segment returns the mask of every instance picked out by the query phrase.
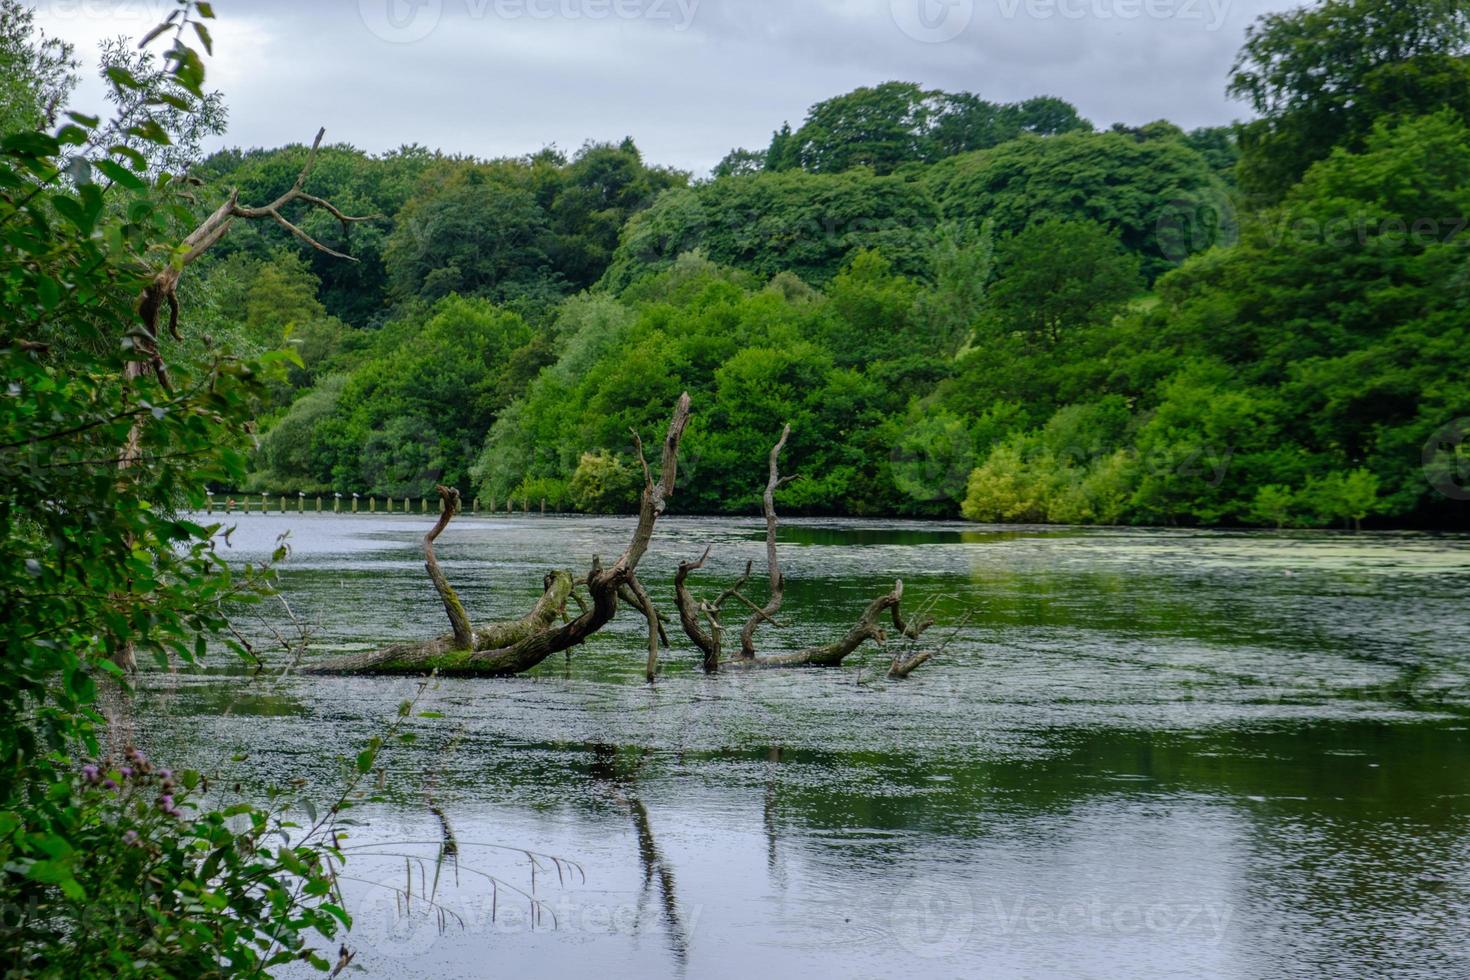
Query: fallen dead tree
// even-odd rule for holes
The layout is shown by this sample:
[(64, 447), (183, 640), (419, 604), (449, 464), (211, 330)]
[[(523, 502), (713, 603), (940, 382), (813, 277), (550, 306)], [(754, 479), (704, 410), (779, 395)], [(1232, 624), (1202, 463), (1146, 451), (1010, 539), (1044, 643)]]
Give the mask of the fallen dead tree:
[[(370, 653), (340, 658), (307, 667), (304, 672), (318, 674), (418, 675), (435, 671), (444, 676), (509, 676), (529, 671), (551, 656), (581, 644), (613, 620), (621, 598), (637, 606), (649, 621), (648, 679), (654, 678), (662, 629), (659, 617), (636, 575), (638, 564), (646, 552), (656, 525), (675, 489), (679, 446), (691, 412), (687, 392), (677, 402), (663, 445), (660, 472), (656, 481), (644, 456), (641, 440), (633, 434), (645, 477), (638, 522), (629, 546), (611, 566), (604, 567), (596, 557), (587, 578), (575, 584), (585, 585), (590, 602), (580, 598), (569, 572), (556, 572), (546, 577), (542, 596), (531, 611), (519, 620), (475, 627), (435, 557), (434, 544), (455, 516), (460, 501), (457, 491), (440, 487), (444, 507), (437, 524), (424, 538), (425, 567), (449, 618), (452, 633), (431, 640), (395, 645)], [(574, 599), (582, 609), (575, 619), (566, 615), (568, 599)]]
[[(743, 577), (712, 601), (696, 600), (689, 587), (690, 574), (704, 567), (710, 557), (710, 548), (696, 561), (681, 563), (675, 577), (675, 599), (683, 629), (691, 641), (702, 652), (704, 669), (710, 673), (726, 670), (801, 667), (836, 667), (869, 640), (883, 646), (888, 637), (882, 621), (886, 612), (899, 636), (915, 642), (934, 622), (926, 617), (907, 622), (900, 611), (905, 586), (897, 580), (892, 591), (872, 601), (849, 632), (834, 642), (786, 654), (762, 656), (757, 653), (753, 637), (762, 625), (780, 625), (775, 618), (785, 602), (785, 578), (780, 566), (776, 539), (778, 524), (774, 496), (777, 489), (792, 478), (780, 476), (779, 459), (791, 434), (788, 424), (770, 453), (768, 479), (763, 496), (769, 588), (769, 599), (762, 607), (745, 596), (742, 590), (752, 575), (753, 566), (748, 563)], [(724, 660), (724, 610), (735, 599), (751, 613), (739, 633), (739, 655)], [(932, 658), (932, 651), (918, 651), (894, 656), (888, 676), (903, 679)]]

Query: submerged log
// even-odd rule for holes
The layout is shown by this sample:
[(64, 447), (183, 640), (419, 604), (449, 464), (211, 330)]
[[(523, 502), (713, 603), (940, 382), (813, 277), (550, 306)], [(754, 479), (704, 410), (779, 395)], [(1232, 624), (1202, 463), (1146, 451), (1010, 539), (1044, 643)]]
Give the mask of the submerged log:
[[(310, 674), (422, 675), (436, 670), (445, 675), (475, 671), (471, 669), (475, 658), (506, 651), (551, 628), (563, 612), (572, 590), (571, 573), (559, 571), (546, 576), (543, 594), (531, 611), (519, 620), (490, 624), (471, 629), (472, 642), (465, 646), (454, 633), (432, 639), (393, 645), (371, 652), (338, 658), (304, 667), (302, 672)], [(487, 667), (491, 658), (483, 658)]]
[(883, 612), (890, 612), (895, 629), (902, 635), (916, 640), (931, 623), (927, 620), (906, 625), (901, 614), (901, 604), (904, 588), (901, 580), (896, 582), (893, 590), (870, 603), (856, 624), (841, 638), (835, 642), (787, 654), (742, 658), (728, 662), (724, 666), (731, 669), (752, 669), (794, 667), (838, 667), (849, 656), (870, 640), (882, 645), (887, 641), (887, 634), (881, 622)]
[[(893, 625), (900, 636), (914, 642), (934, 623), (928, 617), (906, 623), (902, 615), (903, 581), (896, 581), (893, 591), (872, 601), (855, 625), (838, 641), (786, 654), (759, 656), (753, 643), (756, 630), (763, 622), (779, 626), (774, 618), (784, 605), (785, 579), (780, 567), (776, 542), (778, 523), (774, 499), (775, 490), (791, 479), (779, 474), (779, 457), (792, 431), (788, 424), (770, 453), (768, 478), (763, 496), (770, 594), (764, 607), (753, 602), (740, 591), (751, 576), (752, 566), (748, 563), (744, 575), (713, 603), (695, 600), (688, 586), (689, 575), (705, 566), (711, 553), (709, 547), (697, 561), (681, 563), (675, 577), (675, 599), (682, 627), (693, 644), (702, 652), (704, 671), (799, 667), (836, 667), (869, 640), (884, 645), (888, 636), (881, 623), (884, 612), (890, 613)], [(723, 607), (733, 597), (752, 611), (740, 635), (740, 657), (722, 662), (724, 628), (721, 619)], [(931, 652), (895, 657), (888, 676), (897, 678), (906, 677), (933, 657)]]
[[(585, 581), (591, 604), (575, 597), (582, 610), (576, 618), (566, 617), (566, 603), (574, 597), (572, 574), (558, 571), (546, 577), (542, 598), (523, 619), (472, 629), (467, 643), (460, 621), (464, 611), (433, 555), (433, 545), (454, 515), (446, 497), (445, 513), (425, 540), (426, 567), (450, 618), (454, 633), (433, 640), (395, 645), (367, 654), (340, 658), (306, 668), (307, 673), (320, 674), (422, 675), (434, 671), (446, 676), (510, 676), (530, 670), (554, 654), (578, 646), (609, 623), (618, 611), (620, 593), (627, 588), (635, 595), (645, 595), (634, 574), (647, 550), (657, 521), (663, 514), (676, 486), (679, 445), (689, 420), (690, 402), (687, 393), (679, 398), (665, 438), (657, 481), (644, 456), (640, 438), (633, 436), (645, 477), (638, 522), (627, 549), (606, 569), (596, 557)], [(652, 675), (657, 667), (658, 619), (650, 603), (643, 603), (651, 635), (648, 673)]]

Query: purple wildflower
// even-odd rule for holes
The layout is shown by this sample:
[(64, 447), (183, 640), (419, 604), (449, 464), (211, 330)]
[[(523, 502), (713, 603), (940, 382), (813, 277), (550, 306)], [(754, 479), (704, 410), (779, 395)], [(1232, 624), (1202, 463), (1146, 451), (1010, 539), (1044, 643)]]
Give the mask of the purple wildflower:
[(82, 766), (81, 773), (86, 781), (91, 784), (96, 784), (100, 779), (100, 770), (98, 766), (91, 764)]
[(108, 790), (115, 790), (119, 788), (117, 783), (110, 778), (103, 780), (102, 787)]

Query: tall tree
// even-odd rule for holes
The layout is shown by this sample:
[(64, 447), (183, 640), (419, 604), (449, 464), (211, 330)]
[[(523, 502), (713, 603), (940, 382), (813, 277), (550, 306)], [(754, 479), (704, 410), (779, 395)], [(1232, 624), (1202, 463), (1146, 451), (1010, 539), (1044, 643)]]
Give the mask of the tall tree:
[(1470, 119), (1470, 8), (1461, 0), (1327, 0), (1318, 5), (1264, 16), (1251, 27), (1234, 67), (1227, 91), (1247, 103), (1261, 118), (1240, 127), (1242, 188), (1267, 201), (1279, 200), (1310, 166), (1339, 145), (1359, 149), (1379, 117), (1388, 114), (1417, 114), (1448, 106)]

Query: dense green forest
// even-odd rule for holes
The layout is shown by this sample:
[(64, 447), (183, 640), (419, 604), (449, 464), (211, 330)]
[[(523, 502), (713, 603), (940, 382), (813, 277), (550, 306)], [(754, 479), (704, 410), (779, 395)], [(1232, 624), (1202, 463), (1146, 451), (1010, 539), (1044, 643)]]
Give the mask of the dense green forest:
[[(242, 229), (214, 251), (195, 300), (217, 334), (264, 351), (288, 337), (303, 362), (272, 392), (249, 489), (425, 495), (441, 480), (483, 497), (588, 511), (626, 510), (636, 500), (627, 429), (653, 426), (674, 393), (689, 388), (705, 406), (686, 447), (695, 463), (685, 506), (700, 512), (746, 511), (756, 498), (762, 444), (792, 421), (791, 467), (802, 479), (782, 491), (784, 509), (813, 514), (960, 516), (980, 521), (1295, 526), (1364, 520), (1438, 527), (1456, 518), (1422, 470), (1435, 433), (1469, 411), (1464, 214), (1470, 214), (1470, 70), (1465, 9), (1436, 1), (1337, 0), (1259, 21), (1225, 84), (1257, 113), (1245, 124), (1186, 132), (1166, 121), (1100, 130), (1056, 97), (1008, 104), (891, 81), (816, 104), (799, 127), (781, 126), (766, 150), (734, 150), (706, 179), (650, 165), (631, 140), (489, 162), (409, 147), (379, 157), (339, 145), (324, 151), (316, 189), (353, 213), (382, 216), (344, 234), (328, 214), (311, 213), (306, 230), (361, 260), (350, 264), (258, 228)], [(197, 171), (205, 181), (265, 200), (289, 186), (306, 148), (217, 153)]]
[[(320, 144), (204, 155), (224, 128), (225, 98), (205, 85), (215, 11), (208, 0), (179, 0), (139, 43), (108, 41), (100, 51), (108, 101), (94, 115), (71, 109), (82, 61), (24, 2), (0, 0), (0, 962), (8, 976), (265, 976), (303, 963), (333, 977), (353, 966), (341, 935), (353, 925), (338, 874), (350, 850), (338, 832), (389, 794), (384, 750), (411, 744), (419, 696), (394, 704), (396, 687), (344, 707), (337, 689), (291, 718), (313, 778), (284, 778), (300, 759), (258, 724), (318, 641), (273, 584), (290, 537), (231, 551), (232, 527), (200, 518), (208, 489), (425, 495), (443, 482), (465, 493), (591, 512), (622, 512), (645, 483), (633, 544), (606, 569), (595, 559), (578, 618), (515, 642), (543, 658), (586, 641), (621, 603), (677, 480), (679, 513), (747, 511), (766, 479), (787, 513), (964, 517), (981, 522), (1463, 526), (1470, 496), (1470, 14), (1461, 0), (1336, 0), (1261, 19), (1226, 85), (1251, 105), (1250, 121), (1187, 133), (1166, 122), (1099, 129), (1051, 97), (1001, 104), (894, 82), (834, 97), (761, 150), (733, 150), (708, 180), (651, 165), (631, 140), (491, 162), (405, 147), (391, 154)], [(1161, 628), (1214, 657), (1221, 634), (1249, 640), (1252, 663), (1266, 629), (1298, 637), (1278, 658), (1292, 669), (1277, 699), (1296, 739), (1318, 690), (1299, 666), (1325, 645), (1384, 661), (1319, 619), (1242, 618), (1222, 599), (1115, 602), (1111, 583), (1140, 566), (983, 583), (988, 627), (1072, 628), (1043, 608), (1068, 586), (1105, 593), (1106, 629), (1133, 645)], [(1463, 676), (1422, 659), (1352, 674), (1342, 691), (1445, 716)], [(851, 643), (885, 638), (876, 616), (891, 612), (895, 648), (968, 600), (942, 593), (901, 613), (903, 583), (867, 607)], [(452, 656), (476, 641), (463, 605), (438, 568), (432, 541), (456, 513), (454, 489), (424, 546), (426, 564), (454, 629)], [(1425, 590), (1404, 589), (1369, 646), (1401, 645), (1424, 621)], [(169, 768), (131, 741), (230, 747), (211, 772)], [(240, 722), (267, 734), (238, 752), (208, 719), (209, 683)], [(441, 824), (440, 860), (459, 849), (431, 776), (412, 788), (413, 822), (429, 810)], [(719, 763), (727, 772), (765, 754), (729, 735), (747, 720), (718, 720)], [(631, 450), (634, 429), (649, 437), (668, 421), (657, 486)], [(540, 621), (554, 622), (572, 594), (572, 574), (543, 579)], [(634, 812), (645, 884), (671, 875)], [(1086, 670), (1159, 672), (1105, 644)], [(239, 668), (194, 685), (175, 674), (227, 652)], [(932, 781), (932, 757), (857, 752)], [(816, 665), (847, 640), (747, 666)], [(1010, 672), (994, 634), (961, 656)], [(666, 754), (617, 729), (638, 759), (660, 752), (684, 768), (684, 730)], [(1016, 716), (1031, 724), (1046, 701), (1028, 676)], [(654, 682), (660, 646), (658, 609), (644, 596)], [(241, 631), (241, 613), (268, 598), (255, 641)], [(135, 700), (130, 676), (150, 664), (159, 686)], [(767, 610), (784, 603), (784, 576), (773, 556)], [(1438, 813), (1445, 796), (1426, 793), (1429, 776), (1402, 783)], [(1138, 701), (1098, 688), (1136, 725)], [(231, 778), (259, 747), (258, 781)], [(807, 596), (833, 591), (834, 578), (807, 578)], [(1238, 686), (1258, 674), (1202, 668)], [(885, 551), (860, 578), (891, 573)], [(1352, 768), (1342, 785), (1382, 786)]]

